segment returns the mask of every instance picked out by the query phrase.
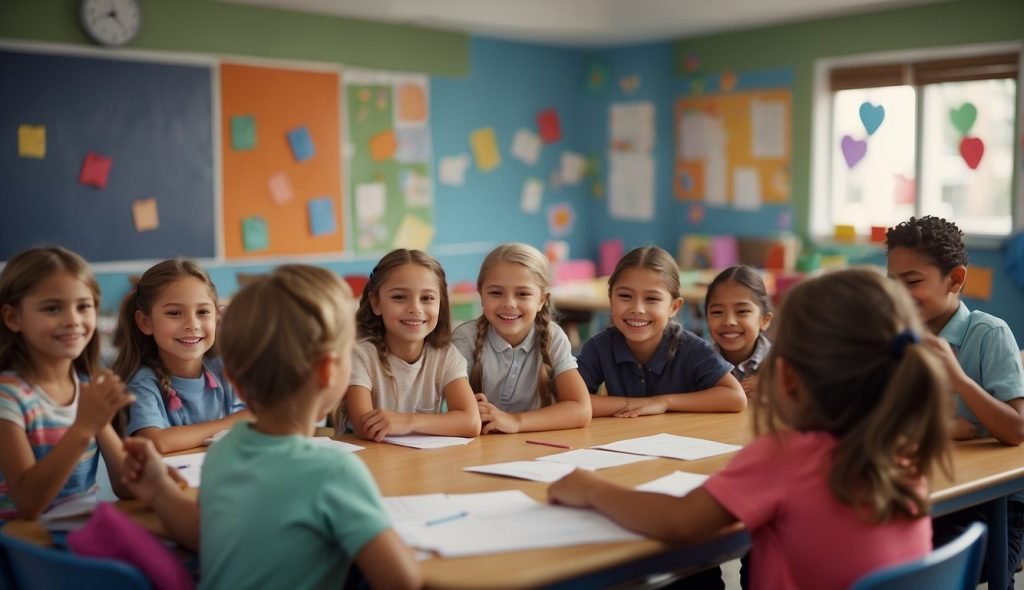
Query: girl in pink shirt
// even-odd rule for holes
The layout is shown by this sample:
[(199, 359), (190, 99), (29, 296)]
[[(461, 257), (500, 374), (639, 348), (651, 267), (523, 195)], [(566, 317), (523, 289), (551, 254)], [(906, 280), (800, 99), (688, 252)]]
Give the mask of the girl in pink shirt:
[(765, 362), (754, 407), (754, 426), (759, 438), (739, 452), (724, 470), (711, 476), (704, 485), (683, 498), (632, 491), (580, 469), (549, 487), (551, 502), (597, 509), (626, 527), (672, 544), (699, 542), (740, 521), (752, 533), (751, 580), (753, 589), (845, 588), (873, 569), (925, 556), (932, 547), (926, 479), (936, 465), (949, 470), (948, 383), (937, 358), (918, 341), (922, 328), (913, 304), (897, 284), (870, 270), (847, 270), (810, 280), (792, 288), (780, 310), (777, 336)]

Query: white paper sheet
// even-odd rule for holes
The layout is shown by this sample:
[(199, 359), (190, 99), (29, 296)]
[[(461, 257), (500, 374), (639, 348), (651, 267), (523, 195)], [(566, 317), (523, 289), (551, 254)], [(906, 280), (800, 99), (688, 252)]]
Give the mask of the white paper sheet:
[(761, 208), (762, 201), (760, 177), (758, 169), (753, 167), (735, 167), (733, 170), (733, 194), (734, 192), (733, 205), (736, 210), (756, 210)]
[(201, 468), (206, 456), (205, 452), (192, 454), (164, 457), (165, 464), (175, 467), (191, 487), (199, 487), (201, 478)]
[(44, 512), (39, 517), (40, 520), (46, 522), (89, 515), (94, 512), (98, 502), (97, 493), (97, 489), (95, 488), (90, 491), (75, 495), (64, 499)]
[(615, 103), (610, 108), (610, 131), (613, 150), (643, 153), (648, 153), (653, 149), (655, 129), (654, 125), (655, 105), (648, 101), (635, 101), (624, 103)]
[(571, 152), (562, 152), (561, 157), (560, 179), (566, 185), (575, 185), (582, 182), (586, 168), (586, 158), (577, 153)]
[(685, 111), (681, 117), (678, 139), (678, 153), (681, 160), (699, 160), (708, 156), (708, 140), (707, 135), (708, 117), (705, 113), (698, 111)]
[(751, 113), (751, 152), (754, 158), (784, 158), (786, 154), (785, 141), (786, 137), (785, 130), (786, 116), (785, 103), (781, 101), (767, 101), (753, 100), (750, 105)]
[(616, 219), (643, 221), (653, 220), (655, 208), (654, 189), (654, 158), (648, 154), (611, 151), (609, 155), (609, 182), (610, 186), (608, 204), (610, 216)]
[(344, 452), (357, 452), (366, 449), (364, 447), (346, 442), (334, 440), (329, 437), (321, 437), (317, 436), (310, 439), (313, 444), (317, 446), (333, 449)]
[(454, 446), (465, 445), (472, 441), (472, 438), (454, 437), (423, 435), (409, 435), (405, 436), (386, 436), (382, 441), (392, 444), (422, 449), (433, 449)]
[(597, 446), (597, 448), (627, 453), (656, 456), (685, 460), (695, 460), (732, 452), (739, 450), (740, 446), (721, 443), (704, 439), (662, 433), (655, 435), (624, 440)]
[(679, 471), (673, 473), (639, 485), (634, 488), (638, 491), (660, 493), (678, 497), (684, 496), (693, 490), (701, 486), (708, 479), (708, 475), (691, 473)]
[(503, 476), (548, 483), (556, 481), (569, 474), (575, 469), (574, 465), (554, 462), (530, 461), (514, 461), (485, 465), (472, 466), (464, 468), (464, 471)]
[(464, 153), (453, 156), (442, 157), (440, 161), (438, 178), (440, 183), (449, 186), (463, 186), (465, 182), (465, 173), (471, 162), (470, 156)]
[(510, 151), (512, 155), (527, 165), (534, 165), (538, 160), (542, 145), (539, 136), (535, 133), (527, 129), (519, 129), (514, 136), (512, 145)]
[(539, 457), (537, 461), (560, 463), (592, 471), (655, 459), (655, 457), (636, 455), (632, 455), (596, 449), (580, 449)]
[(540, 211), (544, 188), (544, 182), (537, 178), (527, 178), (523, 183), (520, 208), (523, 213), (530, 214), (534, 214)]
[(386, 195), (386, 185), (383, 183), (369, 183), (356, 186), (356, 197), (358, 217), (361, 223), (370, 223), (384, 218), (387, 200)]

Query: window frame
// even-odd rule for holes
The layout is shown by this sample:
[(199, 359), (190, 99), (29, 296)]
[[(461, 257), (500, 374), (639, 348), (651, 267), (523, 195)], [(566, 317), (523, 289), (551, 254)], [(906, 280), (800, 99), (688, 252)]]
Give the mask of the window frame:
[[(832, 243), (834, 236), (834, 222), (831, 218), (831, 166), (835, 147), (831, 145), (833, 93), (830, 82), (831, 71), (836, 68), (914, 62), (1014, 52), (1018, 54), (1020, 66), (1016, 80), (1017, 88), (1011, 203), (1011, 233), (1006, 235), (972, 234), (964, 236), (971, 245), (996, 247), (1011, 235), (1024, 229), (1024, 148), (1021, 143), (1024, 136), (1024, 42), (1015, 41), (962, 46), (903, 50), (822, 58), (815, 61), (813, 74), (812, 103), (810, 187), (808, 209), (808, 234), (815, 243)], [(920, 130), (924, 92), (916, 92), (915, 159), (915, 179), (920, 179), (922, 166), (921, 149), (922, 134)], [(915, 211), (920, 211), (922, 182), (915, 182)]]

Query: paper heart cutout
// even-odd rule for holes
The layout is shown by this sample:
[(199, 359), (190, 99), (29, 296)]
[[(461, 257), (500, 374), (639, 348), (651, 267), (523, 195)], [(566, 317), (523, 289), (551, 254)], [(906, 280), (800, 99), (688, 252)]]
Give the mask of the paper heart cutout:
[(865, 102), (860, 105), (859, 112), (860, 118), (869, 137), (874, 134), (883, 122), (885, 115), (885, 111), (884, 106), (871, 104), (870, 102)]
[(632, 94), (638, 89), (640, 82), (639, 75), (633, 74), (633, 75), (620, 78), (619, 83), (622, 91), (627, 94)]
[(848, 135), (844, 135), (841, 141), (841, 150), (848, 167), (852, 169), (861, 161), (866, 154), (867, 148), (867, 142), (863, 140), (856, 140)]
[(956, 129), (963, 135), (967, 135), (976, 120), (977, 114), (977, 109), (972, 103), (968, 102), (961, 105), (959, 108), (950, 110), (950, 119)]
[(960, 141), (959, 150), (961, 155), (968, 167), (973, 170), (977, 168), (984, 154), (984, 145), (981, 139), (974, 137), (965, 137)]

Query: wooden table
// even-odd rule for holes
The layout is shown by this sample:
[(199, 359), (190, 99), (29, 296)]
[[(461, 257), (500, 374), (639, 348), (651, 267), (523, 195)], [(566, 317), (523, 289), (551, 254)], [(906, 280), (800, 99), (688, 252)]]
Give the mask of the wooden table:
[[(739, 414), (671, 414), (633, 419), (599, 418), (589, 428), (528, 434), (483, 436), (465, 446), (433, 450), (419, 450), (358, 440), (350, 435), (341, 438), (367, 447), (358, 454), (368, 466), (385, 496), (438, 492), (465, 493), (518, 489), (538, 500), (545, 501), (547, 484), (461, 471), (462, 467), (515, 460), (527, 460), (562, 451), (554, 448), (524, 443), (530, 437), (583, 448), (633, 437), (665, 432), (743, 445), (751, 440), (750, 412)], [(430, 588), (593, 587), (615, 585), (650, 573), (698, 567), (731, 559), (742, 552), (750, 541), (746, 533), (737, 529), (706, 543), (689, 547), (671, 546), (652, 540), (599, 544), (451, 559), (431, 559), (423, 562), (427, 583)], [(1005, 447), (988, 438), (955, 445), (953, 478), (938, 477), (932, 485), (935, 514), (942, 514), (1024, 490), (1024, 465), (1019, 448)], [(731, 454), (690, 462), (659, 459), (603, 470), (600, 475), (631, 487), (678, 470), (710, 474), (722, 468), (731, 459)], [(47, 532), (36, 521), (11, 521), (2, 532), (48, 545)], [(120, 505), (152, 531), (163, 532), (153, 515), (133, 501), (121, 501)], [(1005, 527), (1001, 534), (994, 526), (990, 531), (989, 550), (1002, 549), (1005, 564)]]

